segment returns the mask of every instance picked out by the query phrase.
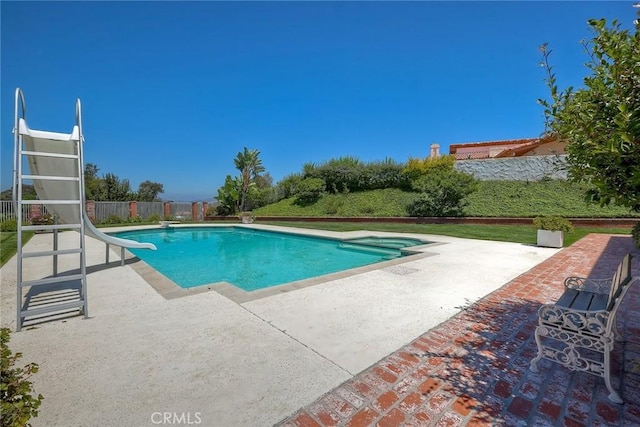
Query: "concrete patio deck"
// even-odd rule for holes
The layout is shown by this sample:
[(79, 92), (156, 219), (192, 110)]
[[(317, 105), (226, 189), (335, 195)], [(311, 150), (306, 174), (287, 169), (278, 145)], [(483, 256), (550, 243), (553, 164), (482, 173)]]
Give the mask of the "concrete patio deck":
[[(420, 249), (430, 255), (329, 280), (325, 283), (238, 303), (212, 290), (166, 300), (132, 268), (133, 259), (121, 268), (114, 250), (108, 268), (104, 266), (104, 244), (87, 238), (87, 253), (90, 319), (75, 317), (27, 327), (12, 335), (11, 348), (24, 354), (23, 362), (38, 362), (41, 371), (32, 378), (37, 391), (45, 396), (39, 417), (33, 420), (33, 426), (138, 426), (168, 424), (163, 417), (170, 414), (172, 424), (214, 426), (337, 425), (640, 425), (640, 340), (639, 285), (635, 284), (618, 319), (629, 341), (616, 349), (616, 368), (625, 366), (621, 389), (625, 406), (609, 404), (602, 379), (541, 363), (541, 372), (535, 376), (526, 369), (534, 348), (530, 339), (539, 302), (554, 300), (561, 292), (561, 279), (567, 275), (607, 276), (625, 251), (634, 251), (629, 237), (592, 235), (561, 251), (516, 244), (408, 234), (441, 243)], [(15, 258), (2, 267), (2, 326), (15, 327)], [(26, 274), (37, 278), (51, 273), (50, 261), (34, 260)], [(45, 250), (50, 244), (50, 235), (36, 235), (28, 244), (30, 251)], [(308, 233), (352, 238), (382, 232), (332, 233), (304, 231)], [(72, 241), (75, 233), (61, 233), (61, 249)], [(72, 260), (61, 260), (60, 272), (75, 268)], [(634, 274), (638, 274), (638, 259), (634, 260)]]
[[(623, 406), (610, 403), (604, 379), (584, 373), (574, 373), (558, 365), (544, 360), (538, 375), (528, 370), (529, 362), (537, 352), (533, 337), (539, 304), (555, 301), (563, 291), (562, 278), (574, 275), (596, 278), (611, 277), (618, 262), (628, 251), (640, 256), (630, 237), (592, 234), (558, 253), (447, 321), (430, 330), (281, 423), (285, 427), (299, 426), (303, 427), (340, 425), (349, 426), (482, 426), (488, 425), (521, 426), (640, 426), (640, 283), (634, 283), (618, 316), (618, 324), (626, 342), (618, 344), (612, 355), (612, 380), (626, 402)], [(632, 265), (634, 277), (640, 274), (640, 260), (636, 257)]]

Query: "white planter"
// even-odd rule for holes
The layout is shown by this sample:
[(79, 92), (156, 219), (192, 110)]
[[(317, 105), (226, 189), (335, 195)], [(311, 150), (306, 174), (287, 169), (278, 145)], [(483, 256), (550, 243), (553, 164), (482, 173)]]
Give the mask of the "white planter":
[(541, 230), (537, 230), (537, 245), (542, 247), (563, 248), (563, 232), (561, 231)]

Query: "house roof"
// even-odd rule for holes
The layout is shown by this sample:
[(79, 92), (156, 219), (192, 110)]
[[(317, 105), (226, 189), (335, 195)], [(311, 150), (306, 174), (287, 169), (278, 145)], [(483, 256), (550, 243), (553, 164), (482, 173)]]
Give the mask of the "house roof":
[(496, 141), (492, 141), (478, 142), (455, 144), (451, 144), (449, 148), (450, 150), (450, 154), (455, 154), (459, 148), (471, 148), (492, 147), (508, 145), (521, 144), (527, 144), (541, 140), (538, 138), (527, 138), (525, 139), (502, 140)]
[[(504, 147), (504, 150), (495, 155), (496, 158), (507, 157), (520, 156), (542, 144), (555, 140), (555, 138), (549, 136), (545, 136), (540, 138), (530, 138), (506, 140), (478, 142), (458, 144), (451, 144), (449, 148), (449, 153), (459, 159), (472, 159), (485, 158), (489, 157), (489, 149), (496, 148)], [(468, 151), (475, 148), (479, 150), (476, 152)], [(464, 149), (464, 152), (458, 153), (459, 149)]]

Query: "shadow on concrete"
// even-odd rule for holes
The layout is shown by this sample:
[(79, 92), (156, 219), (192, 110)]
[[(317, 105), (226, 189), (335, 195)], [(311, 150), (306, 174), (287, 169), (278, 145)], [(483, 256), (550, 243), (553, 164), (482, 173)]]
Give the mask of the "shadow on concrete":
[[(26, 294), (24, 294), (24, 302), (22, 306), (22, 310), (34, 309), (42, 307), (49, 306), (54, 309), (56, 305), (74, 301), (80, 301), (82, 288), (80, 280), (73, 280), (30, 287)], [(78, 308), (53, 311), (50, 313), (28, 317), (23, 322), (24, 327), (34, 326), (45, 323), (73, 317), (82, 316), (84, 313)], [(108, 263), (86, 266), (86, 273), (89, 274), (112, 268), (116, 268), (121, 266), (121, 260), (116, 260)], [(58, 276), (50, 275), (43, 278), (51, 278), (58, 277), (63, 278), (67, 276), (80, 274), (81, 270), (78, 268), (58, 273)], [(141, 260), (136, 257), (125, 259), (125, 265), (131, 265)]]

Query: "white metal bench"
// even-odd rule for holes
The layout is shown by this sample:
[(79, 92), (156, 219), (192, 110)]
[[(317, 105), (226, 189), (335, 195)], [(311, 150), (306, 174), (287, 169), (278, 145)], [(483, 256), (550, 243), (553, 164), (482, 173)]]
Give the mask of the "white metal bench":
[(610, 372), (610, 353), (614, 345), (614, 340), (623, 341), (616, 327), (616, 314), (626, 293), (634, 279), (631, 275), (631, 255), (627, 254), (618, 266), (612, 279), (596, 280), (571, 276), (564, 281), (565, 291), (556, 303), (543, 305), (538, 312), (539, 322), (534, 334), (539, 353), (530, 363), (531, 371), (538, 372), (537, 362), (543, 358), (563, 365), (571, 370), (581, 371), (604, 377), (606, 385), (610, 393), (609, 398), (613, 403), (624, 403), (621, 398), (611, 385)]

